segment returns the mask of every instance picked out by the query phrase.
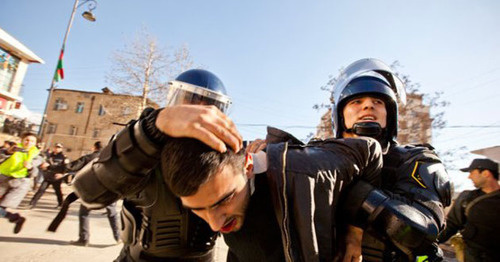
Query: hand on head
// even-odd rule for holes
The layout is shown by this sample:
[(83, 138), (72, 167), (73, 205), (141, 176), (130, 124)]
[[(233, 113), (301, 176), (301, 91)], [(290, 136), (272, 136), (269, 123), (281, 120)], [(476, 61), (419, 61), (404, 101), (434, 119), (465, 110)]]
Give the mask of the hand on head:
[(246, 153), (256, 153), (265, 149), (267, 145), (266, 141), (262, 139), (257, 139), (253, 141), (246, 147)]
[(164, 108), (159, 114), (156, 121), (156, 127), (161, 131), (171, 137), (185, 137), (194, 138), (199, 140), (218, 151), (223, 152), (227, 151), (226, 144), (230, 146), (236, 152), (242, 148), (242, 138), (231, 119), (214, 106), (200, 105), (179, 105)]

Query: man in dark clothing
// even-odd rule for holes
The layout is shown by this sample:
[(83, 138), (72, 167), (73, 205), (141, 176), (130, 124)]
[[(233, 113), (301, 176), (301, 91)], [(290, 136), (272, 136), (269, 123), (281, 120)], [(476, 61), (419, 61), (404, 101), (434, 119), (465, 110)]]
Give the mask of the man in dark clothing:
[[(69, 242), (74, 245), (84, 246), (88, 246), (89, 242), (89, 216), (90, 210), (81, 203), (79, 211), (79, 236), (78, 240)], [(87, 164), (94, 159), (98, 157), (100, 152), (102, 148), (101, 141), (94, 142), (93, 152), (89, 154), (83, 156), (76, 160), (72, 162), (67, 164), (65, 168), (65, 172), (76, 172), (83, 168)], [(105, 207), (114, 238), (117, 243), (120, 243), (119, 221), (119, 217), (116, 211), (116, 202), (115, 202)]]
[(500, 187), (498, 183), (499, 173), (499, 164), (489, 159), (474, 159), (469, 167), (460, 170), (469, 173), (469, 177), (478, 189), (471, 191), (465, 191), (460, 194), (453, 205), (447, 216), (447, 222), (446, 229), (439, 235), (439, 241), (441, 244), (460, 231), (465, 243), (465, 262), (472, 262), (476, 261), (487, 262), (500, 261)]
[(61, 173), (64, 173), (65, 165), (68, 161), (66, 157), (63, 152), (63, 145), (60, 143), (56, 143), (53, 152), (49, 153), (45, 162), (40, 165), (43, 173), (44, 179), (40, 187), (35, 194), (31, 200), (29, 204), (31, 208), (35, 208), (38, 202), (41, 197), (45, 192), (49, 185), (53, 187), (57, 197), (58, 205), (57, 207), (61, 207), (63, 200), (63, 195), (61, 189), (61, 185), (62, 181), (61, 177)]
[(180, 197), (183, 206), (191, 211), (208, 223), (213, 231), (224, 233), (225, 240), (229, 247), (229, 261), (332, 261), (336, 253), (336, 225), (335, 218), (340, 192), (354, 180), (363, 180), (378, 187), (378, 175), (382, 164), (380, 145), (373, 139), (333, 139), (305, 145), (285, 132), (270, 128), (268, 132), (266, 154), (255, 159), (263, 169), (254, 170), (253, 155), (229, 151), (222, 154), (194, 139), (169, 139), (163, 149), (161, 161), (163, 178), (174, 194)]

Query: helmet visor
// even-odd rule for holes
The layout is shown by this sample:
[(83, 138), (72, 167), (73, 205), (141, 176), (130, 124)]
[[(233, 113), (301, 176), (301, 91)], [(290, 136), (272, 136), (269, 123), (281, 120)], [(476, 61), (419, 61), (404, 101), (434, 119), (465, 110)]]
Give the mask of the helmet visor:
[(177, 81), (173, 81), (169, 83), (170, 87), (170, 91), (167, 100), (167, 106), (182, 105), (182, 104), (205, 105), (213, 105), (226, 114), (228, 110), (231, 102), (229, 97), (223, 94), (209, 90), (205, 88)]
[(395, 75), (395, 74), (391, 68), (381, 61), (376, 59), (369, 58), (359, 60), (353, 63), (343, 70), (338, 78), (337, 82), (334, 89), (334, 101), (339, 101), (340, 96), (345, 87), (354, 79), (363, 76), (373, 76), (382, 79), (387, 82), (398, 98), (400, 103), (405, 106), (406, 102), (406, 94), (403, 83), (399, 77)]

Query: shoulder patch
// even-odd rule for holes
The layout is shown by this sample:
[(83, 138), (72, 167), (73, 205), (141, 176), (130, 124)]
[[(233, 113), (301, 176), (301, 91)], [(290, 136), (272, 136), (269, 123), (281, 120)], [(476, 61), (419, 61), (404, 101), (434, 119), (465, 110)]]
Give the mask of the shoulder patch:
[(421, 162), (417, 161), (416, 162), (411, 175), (412, 179), (418, 183), (422, 188), (427, 188), (427, 187), (424, 182), (418, 171), (420, 163)]

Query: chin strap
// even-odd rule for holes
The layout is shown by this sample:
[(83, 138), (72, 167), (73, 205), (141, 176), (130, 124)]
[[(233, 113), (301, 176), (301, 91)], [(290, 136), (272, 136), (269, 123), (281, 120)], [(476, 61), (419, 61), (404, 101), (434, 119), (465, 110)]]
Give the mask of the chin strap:
[(352, 133), (353, 133), (359, 136), (365, 136), (374, 138), (378, 139), (384, 132), (386, 130), (382, 128), (379, 123), (375, 122), (358, 122), (360, 123), (355, 123), (352, 128), (347, 129), (346, 127), (345, 132)]
[(387, 130), (386, 128), (382, 128), (379, 123), (375, 122), (358, 122), (360, 123), (355, 123), (352, 128), (347, 129), (346, 127), (345, 132), (355, 134), (359, 136), (371, 137), (379, 141), (380, 145), (381, 144), (384, 149), (388, 147), (389, 142), (387, 139)]

